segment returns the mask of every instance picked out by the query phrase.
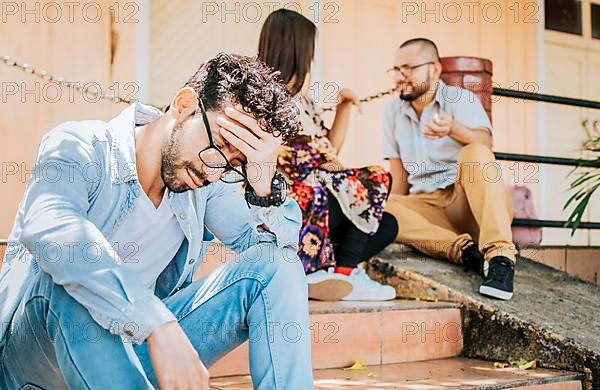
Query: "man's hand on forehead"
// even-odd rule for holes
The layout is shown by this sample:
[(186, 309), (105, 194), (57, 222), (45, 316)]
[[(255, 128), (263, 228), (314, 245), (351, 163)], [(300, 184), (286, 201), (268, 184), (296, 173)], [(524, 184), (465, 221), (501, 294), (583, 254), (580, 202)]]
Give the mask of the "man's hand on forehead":
[[(252, 115), (247, 113), (241, 105), (242, 104), (230, 104), (226, 106), (224, 111), (225, 115), (222, 119), (228, 120), (234, 123), (239, 126), (244, 127), (258, 138), (258, 134), (254, 134), (254, 130), (246, 125), (244, 125), (243, 119), (241, 120), (237, 118), (242, 118), (245, 116), (251, 118), (252, 120), (256, 119)], [(229, 107), (229, 109), (233, 108), (233, 111), (227, 110)]]
[(276, 137), (262, 129), (257, 121), (252, 115), (247, 113), (239, 106), (229, 106), (224, 109), (225, 116), (220, 116), (216, 119), (219, 126), (219, 134), (227, 141), (246, 155), (253, 150), (262, 150), (261, 144), (272, 144), (276, 142), (279, 147), (281, 145), (279, 137)]
[[(220, 116), (225, 120), (229, 121), (241, 127), (245, 128), (255, 136), (260, 139), (261, 137), (261, 133), (266, 133), (260, 126), (258, 122), (252, 114), (246, 112), (240, 104), (226, 106), (224, 111), (226, 116)], [(234, 110), (227, 110), (228, 108)]]
[(239, 106), (234, 107), (230, 106), (225, 108), (225, 116), (219, 116), (217, 120), (220, 135), (230, 144), (246, 156), (248, 164), (256, 165), (261, 172), (251, 185), (259, 195), (269, 195), (271, 186), (271, 180), (275, 170), (277, 159), (277, 155), (281, 146), (281, 139), (263, 130), (256, 119), (251, 115), (247, 113)]

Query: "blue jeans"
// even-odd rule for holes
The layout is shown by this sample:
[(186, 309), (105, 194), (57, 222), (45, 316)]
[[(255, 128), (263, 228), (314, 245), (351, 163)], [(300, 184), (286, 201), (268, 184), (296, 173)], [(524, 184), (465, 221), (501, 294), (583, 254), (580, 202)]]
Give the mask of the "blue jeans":
[[(254, 389), (312, 389), (311, 340), (308, 315), (307, 288), (303, 269), (293, 249), (279, 249), (273, 245), (264, 243), (252, 247), (210, 274), (165, 299), (164, 303), (172, 311), (198, 353), (205, 366), (209, 367), (228, 352), (248, 339), (250, 344), (250, 368)], [(0, 369), (0, 389), (36, 388), (51, 389), (69, 388), (76, 389), (142, 389), (158, 387), (145, 342), (140, 345), (133, 344), (99, 326), (84, 307), (78, 303), (60, 286), (55, 284), (47, 273), (40, 271), (29, 287), (14, 316), (8, 332)]]

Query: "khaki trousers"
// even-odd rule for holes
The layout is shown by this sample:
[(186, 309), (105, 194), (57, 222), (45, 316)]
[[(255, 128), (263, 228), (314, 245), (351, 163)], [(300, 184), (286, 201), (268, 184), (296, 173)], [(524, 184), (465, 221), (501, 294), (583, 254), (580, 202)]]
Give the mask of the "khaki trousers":
[(399, 232), (396, 241), (410, 246), (429, 256), (447, 259), (454, 263), (462, 263), (461, 247), (470, 240), (474, 239), (487, 262), (494, 256), (503, 255), (515, 262), (515, 247), (512, 241), (511, 225), (513, 213), (511, 198), (502, 180), (500, 168), (496, 162), (493, 153), (483, 144), (469, 144), (462, 148), (458, 158), (457, 178), (455, 184), (445, 189), (430, 193), (423, 193), (411, 195), (401, 195), (391, 194), (385, 209), (396, 217), (399, 227)]

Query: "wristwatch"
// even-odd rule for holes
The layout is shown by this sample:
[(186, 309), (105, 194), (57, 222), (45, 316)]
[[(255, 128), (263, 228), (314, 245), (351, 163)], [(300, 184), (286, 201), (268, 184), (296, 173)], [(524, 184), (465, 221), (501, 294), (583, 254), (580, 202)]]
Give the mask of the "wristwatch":
[(249, 184), (246, 185), (245, 190), (245, 199), (248, 204), (251, 205), (263, 207), (278, 206), (282, 205), (286, 199), (288, 185), (285, 179), (281, 173), (276, 172), (271, 183), (271, 194), (267, 196), (259, 196)]

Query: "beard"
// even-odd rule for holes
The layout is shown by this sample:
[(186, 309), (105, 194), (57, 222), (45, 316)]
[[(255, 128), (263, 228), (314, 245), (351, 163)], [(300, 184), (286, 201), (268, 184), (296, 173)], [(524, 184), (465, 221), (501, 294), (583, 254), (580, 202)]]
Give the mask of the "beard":
[(180, 144), (177, 137), (177, 132), (182, 127), (178, 126), (172, 132), (168, 140), (161, 149), (161, 167), (160, 169), (161, 177), (166, 186), (171, 192), (180, 193), (190, 190), (189, 185), (180, 179), (177, 174), (182, 171), (187, 169), (195, 174), (197, 178), (201, 180), (203, 185), (207, 185), (206, 175), (196, 169), (190, 161), (181, 161), (180, 157)]
[(400, 99), (406, 101), (411, 102), (419, 98), (429, 91), (431, 84), (431, 79), (428, 77), (427, 81), (417, 84), (411, 82), (409, 83), (412, 87), (412, 92), (408, 93), (400, 92)]

